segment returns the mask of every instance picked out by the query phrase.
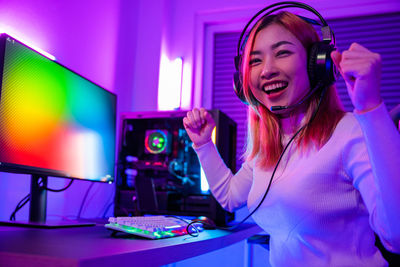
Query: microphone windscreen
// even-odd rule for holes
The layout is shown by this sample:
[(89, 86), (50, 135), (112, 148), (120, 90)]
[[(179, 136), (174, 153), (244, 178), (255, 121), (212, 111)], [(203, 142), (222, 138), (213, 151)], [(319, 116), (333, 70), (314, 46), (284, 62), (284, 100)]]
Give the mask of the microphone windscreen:
[(286, 106), (271, 106), (270, 110), (273, 112), (274, 111), (278, 111), (289, 108)]

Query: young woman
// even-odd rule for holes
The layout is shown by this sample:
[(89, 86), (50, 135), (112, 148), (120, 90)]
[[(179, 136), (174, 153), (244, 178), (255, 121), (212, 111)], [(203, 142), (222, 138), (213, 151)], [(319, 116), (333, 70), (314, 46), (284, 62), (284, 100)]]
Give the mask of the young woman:
[[(183, 122), (204, 170), (213, 194), (223, 207), (231, 211), (246, 205), (251, 212), (258, 206), (271, 182), (267, 195), (252, 217), (270, 236), (270, 263), (274, 266), (387, 266), (386, 262), (375, 245), (375, 231), (388, 251), (400, 252), (400, 156), (400, 137), (380, 97), (380, 79), (381, 63), (380, 56), (355, 43), (342, 53), (335, 51), (331, 53), (331, 57), (346, 82), (349, 94), (355, 109), (353, 113), (345, 113), (342, 109), (333, 86), (319, 90), (300, 105), (277, 112), (270, 112), (272, 106), (288, 106), (297, 104), (310, 90), (310, 81), (307, 71), (307, 50), (319, 39), (313, 27), (299, 17), (288, 12), (281, 12), (262, 19), (253, 27), (245, 46), (241, 67), (244, 94), (249, 104), (248, 115), (248, 140), (244, 164), (235, 175), (226, 167), (211, 140), (211, 133), (215, 123), (209, 113), (203, 108), (189, 111)], [(289, 144), (280, 161), (279, 158), (288, 142)], [(292, 142), (289, 140), (299, 131)]]

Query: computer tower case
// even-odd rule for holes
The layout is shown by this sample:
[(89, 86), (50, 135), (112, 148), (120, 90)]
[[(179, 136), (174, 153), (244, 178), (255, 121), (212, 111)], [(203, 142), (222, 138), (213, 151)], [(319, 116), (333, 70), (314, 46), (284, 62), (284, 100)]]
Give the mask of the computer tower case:
[[(116, 193), (114, 216), (125, 216), (151, 214), (166, 214), (188, 216), (205, 216), (215, 221), (217, 225), (222, 226), (234, 219), (234, 214), (224, 210), (206, 188), (207, 184), (202, 174), (201, 167), (196, 154), (192, 148), (192, 144), (183, 126), (183, 119), (186, 115), (186, 111), (159, 111), (155, 112), (133, 112), (121, 114), (118, 153)], [(217, 124), (213, 134), (213, 141), (226, 164), (235, 174), (236, 171), (236, 138), (237, 126), (235, 122), (220, 110), (209, 110)]]

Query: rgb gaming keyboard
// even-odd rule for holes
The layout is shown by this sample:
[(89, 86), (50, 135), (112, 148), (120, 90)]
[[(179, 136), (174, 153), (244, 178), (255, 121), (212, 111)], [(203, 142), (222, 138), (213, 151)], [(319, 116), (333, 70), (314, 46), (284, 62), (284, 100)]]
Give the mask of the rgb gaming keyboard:
[[(110, 222), (104, 226), (107, 228), (113, 230), (144, 237), (146, 238), (155, 239), (165, 238), (184, 235), (188, 234), (187, 229), (188, 224), (185, 220), (174, 217), (165, 216), (159, 215), (161, 216), (148, 216), (126, 217), (111, 217), (107, 220)], [(195, 232), (199, 231), (199, 228), (195, 229), (192, 225), (191, 228)]]

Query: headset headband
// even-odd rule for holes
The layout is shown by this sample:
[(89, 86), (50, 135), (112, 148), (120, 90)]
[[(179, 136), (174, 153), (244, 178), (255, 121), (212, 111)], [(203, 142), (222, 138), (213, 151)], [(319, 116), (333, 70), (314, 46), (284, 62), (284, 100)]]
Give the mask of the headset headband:
[[(335, 45), (335, 40), (333, 31), (330, 28), (323, 17), (320, 14), (320, 13), (310, 6), (306, 4), (300, 2), (288, 1), (279, 2), (266, 7), (261, 10), (254, 15), (246, 25), (243, 30), (240, 36), (237, 47), (237, 55), (240, 55), (240, 52), (245, 43), (247, 39), (246, 37), (242, 45), (243, 37), (245, 34), (251, 23), (267, 10), (274, 8), (266, 13), (261, 18), (265, 17), (278, 10), (293, 7), (295, 7), (307, 10), (313, 13), (318, 17), (322, 24), (321, 30), (324, 43), (325, 42), (330, 44), (333, 40), (333, 45)], [(308, 22), (314, 24), (319, 24), (313, 20), (299, 16), (299, 17)]]
[[(251, 32), (257, 23), (275, 11), (287, 8), (301, 8), (313, 13), (318, 17), (321, 23), (314, 20), (297, 15), (301, 19), (310, 24), (321, 26), (322, 40), (314, 43), (308, 49), (307, 70), (309, 77), (311, 89), (310, 91), (296, 106), (301, 104), (304, 100), (309, 98), (320, 86), (327, 86), (333, 83), (337, 77), (337, 70), (330, 55), (333, 50), (335, 50), (335, 39), (334, 34), (323, 17), (312, 7), (304, 3), (289, 1), (279, 2), (268, 6), (259, 11), (256, 15), (251, 18), (242, 31), (237, 46), (237, 54), (234, 59), (235, 67), (236, 70), (233, 76), (233, 88), (236, 94), (243, 103), (248, 104), (248, 101), (258, 103), (250, 93), (250, 101), (245, 97), (243, 90), (241, 69), (242, 59), (242, 53), (246, 44), (249, 35), (248, 32)], [(273, 107), (274, 110), (279, 110), (291, 108), (294, 105), (281, 107), (279, 106)], [(246, 38), (242, 37), (247, 33)], [(248, 31), (251, 24), (252, 28)], [(253, 23), (256, 20), (257, 18), (257, 22)]]

